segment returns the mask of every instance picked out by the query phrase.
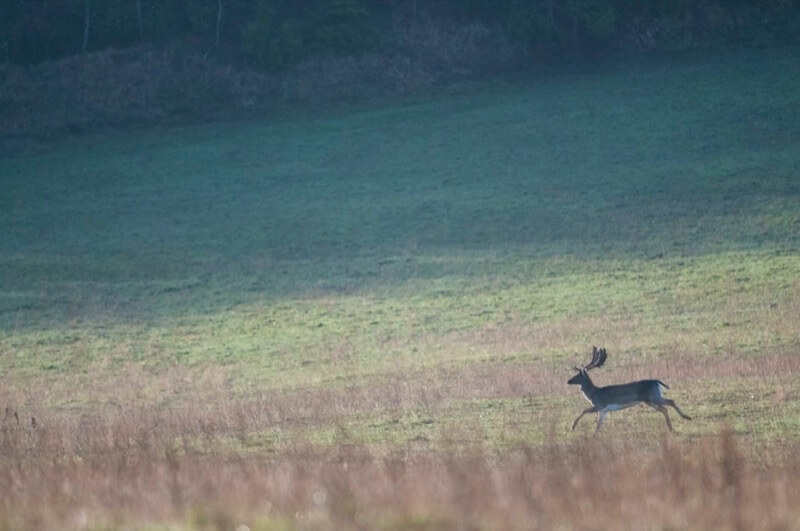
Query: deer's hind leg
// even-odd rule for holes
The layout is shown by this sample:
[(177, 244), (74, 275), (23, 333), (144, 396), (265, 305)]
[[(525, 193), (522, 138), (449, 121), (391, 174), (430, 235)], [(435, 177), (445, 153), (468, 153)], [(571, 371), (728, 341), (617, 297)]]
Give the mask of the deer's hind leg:
[(607, 410), (600, 410), (598, 413), (598, 420), (595, 432), (599, 432), (602, 425), (604, 419), (608, 412)]
[(677, 411), (679, 415), (685, 419), (690, 420), (692, 420), (692, 418), (685, 414), (677, 405), (674, 401), (670, 399), (662, 398), (661, 403), (664, 405), (668, 405), (672, 407)]
[(664, 415), (667, 425), (670, 431), (674, 431), (666, 409), (663, 405), (656, 403), (651, 402), (647, 402), (647, 404)]

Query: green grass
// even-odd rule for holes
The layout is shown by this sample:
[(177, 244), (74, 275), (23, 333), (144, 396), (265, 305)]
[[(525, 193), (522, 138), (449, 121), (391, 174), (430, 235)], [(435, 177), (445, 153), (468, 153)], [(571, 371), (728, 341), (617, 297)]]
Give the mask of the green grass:
[[(342, 392), (440, 374), (430, 387), (445, 393), (469, 371), (518, 371), (541, 375), (553, 383), (542, 392), (523, 379), (516, 387), (485, 389), (477, 378), (455, 398), (441, 399), (425, 410), (417, 387), (400, 406), (352, 406), (309, 425), (287, 425), (280, 440), (334, 444), (345, 439), (377, 445), (424, 439), (443, 445), (454, 433), (502, 447), (521, 440), (540, 441), (568, 425), (583, 406), (575, 391), (560, 383), (593, 343), (607, 345), (612, 355), (604, 381), (650, 375), (652, 362), (669, 373), (673, 396), (698, 419), (675, 424), (688, 435), (712, 432), (727, 422), (760, 438), (799, 437), (797, 381), (776, 369), (764, 375), (717, 375), (710, 360), (791, 357), (800, 347), (797, 316), (800, 309), (800, 79), (796, 49), (778, 49), (605, 65), (584, 73), (558, 71), (537, 79), (385, 107), (330, 112), (321, 116), (118, 133), (73, 140), (0, 161), (0, 372), (5, 400), (79, 411), (132, 400), (171, 406), (210, 390), (240, 399), (263, 393)], [(662, 419), (650, 412), (611, 415), (609, 427), (642, 433), (661, 429)], [(255, 448), (280, 447), (272, 435), (247, 434), (243, 444)], [(745, 391), (754, 379), (767, 387), (749, 403)], [(776, 414), (770, 391), (782, 396)]]

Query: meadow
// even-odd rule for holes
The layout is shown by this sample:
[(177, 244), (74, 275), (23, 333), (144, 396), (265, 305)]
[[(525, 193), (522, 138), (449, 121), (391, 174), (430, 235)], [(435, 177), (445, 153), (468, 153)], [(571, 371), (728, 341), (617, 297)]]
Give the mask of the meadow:
[[(431, 97), (317, 112), (292, 111), (248, 121), (75, 137), (0, 159), (0, 514), (0, 529), (667, 529), (798, 529), (800, 497), (793, 485), (800, 446), (800, 82), (797, 48), (715, 52), (549, 69), (525, 80), (460, 87)], [(601, 385), (654, 376), (671, 385), (667, 392), (694, 420), (673, 417), (674, 433), (653, 410), (638, 407), (609, 415), (598, 435), (591, 417), (568, 429), (587, 402), (565, 381), (587, 360), (593, 344), (608, 348), (609, 362), (592, 376)]]

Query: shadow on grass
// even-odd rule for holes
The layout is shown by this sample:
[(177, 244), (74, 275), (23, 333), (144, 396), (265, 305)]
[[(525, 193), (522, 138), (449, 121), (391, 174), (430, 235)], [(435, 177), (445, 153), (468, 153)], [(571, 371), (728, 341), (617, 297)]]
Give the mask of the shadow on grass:
[(332, 117), (270, 123), (226, 124), (80, 140), (43, 153), (0, 161), (6, 192), (0, 198), (0, 322), (5, 329), (45, 328), (88, 320), (152, 320), (224, 310), (238, 305), (315, 296), (419, 291), (427, 296), (472, 285), (490, 287), (544, 276), (596, 270), (598, 262), (610, 260), (622, 269), (631, 261), (757, 250), (796, 254), (800, 241), (796, 172), (800, 117), (794, 104), (798, 89), (790, 70), (791, 49), (719, 57), (637, 66), (629, 70), (573, 76), (456, 96), (456, 101), (434, 101)]

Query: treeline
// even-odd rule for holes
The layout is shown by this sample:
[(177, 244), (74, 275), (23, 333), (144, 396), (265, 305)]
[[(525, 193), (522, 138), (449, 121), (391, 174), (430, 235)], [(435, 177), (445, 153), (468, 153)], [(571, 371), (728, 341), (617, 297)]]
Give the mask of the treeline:
[(547, 60), (565, 54), (582, 55), (624, 48), (683, 48), (704, 44), (728, 44), (762, 45), (795, 40), (800, 34), (800, 2), (792, 0), (1, 0), (0, 5), (0, 63), (29, 65), (92, 51), (185, 40), (208, 54), (215, 54), (268, 71), (280, 70), (317, 55), (359, 55), (392, 44), (391, 32), (398, 19), (410, 25), (422, 20), (440, 20), (455, 23), (477, 23), (503, 31), (527, 56)]

